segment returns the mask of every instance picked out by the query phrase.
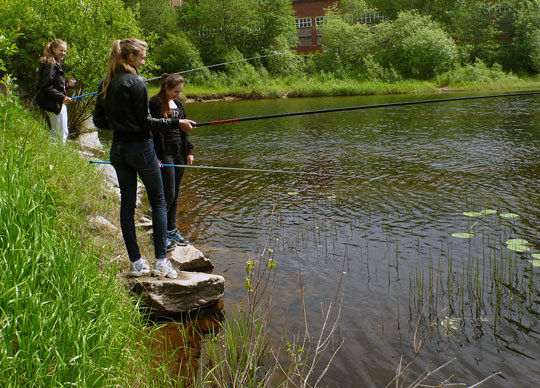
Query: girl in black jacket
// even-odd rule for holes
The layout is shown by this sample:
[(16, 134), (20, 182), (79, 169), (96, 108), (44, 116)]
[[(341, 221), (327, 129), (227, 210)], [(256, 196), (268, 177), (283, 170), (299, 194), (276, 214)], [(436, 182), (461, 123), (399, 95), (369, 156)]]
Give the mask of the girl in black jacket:
[(65, 77), (62, 64), (67, 51), (67, 43), (60, 39), (57, 39), (47, 44), (40, 59), (40, 63), (37, 102), (40, 107), (46, 111), (49, 117), (52, 131), (52, 140), (64, 144), (69, 134), (68, 125), (68, 120), (66, 104), (72, 100), (66, 94), (66, 88), (74, 87), (76, 80), (72, 77), (66, 85)]
[(150, 273), (150, 268), (146, 260), (141, 256), (136, 237), (134, 217), (137, 189), (137, 173), (145, 187), (152, 210), (154, 248), (156, 260), (152, 272), (153, 276), (178, 277), (167, 257), (166, 234), (166, 209), (159, 163), (154, 150), (152, 131), (162, 132), (175, 128), (188, 132), (192, 130), (193, 121), (176, 118), (158, 119), (152, 118), (149, 113), (146, 81), (138, 75), (138, 69), (145, 61), (147, 44), (139, 39), (131, 38), (114, 42), (105, 79), (100, 83), (93, 118), (94, 124), (99, 128), (114, 130), (110, 156), (110, 160), (117, 174), (121, 195), (121, 204), (120, 217), (121, 227), (130, 262), (129, 276), (141, 276)]
[[(170, 74), (165, 73), (161, 77), (160, 83), (161, 87), (159, 92), (150, 99), (150, 114), (155, 118), (172, 118), (185, 119), (185, 110), (179, 96), (183, 90), (185, 82), (184, 78), (178, 74)], [(176, 218), (180, 189), (184, 171), (184, 167), (162, 167), (161, 172), (167, 209), (167, 243), (168, 249), (172, 249), (176, 245), (185, 246), (190, 242), (181, 235), (176, 226)], [(154, 145), (158, 159), (165, 164), (173, 164), (192, 165), (194, 160), (193, 147), (186, 132), (178, 128), (156, 135)]]

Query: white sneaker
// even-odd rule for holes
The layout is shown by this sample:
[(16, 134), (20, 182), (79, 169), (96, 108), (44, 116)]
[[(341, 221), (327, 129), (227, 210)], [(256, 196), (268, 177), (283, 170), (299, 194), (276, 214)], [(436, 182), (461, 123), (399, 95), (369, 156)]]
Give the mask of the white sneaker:
[(133, 277), (138, 277), (146, 275), (150, 273), (150, 268), (148, 263), (145, 259), (141, 257), (141, 258), (134, 262), (130, 262), (130, 269), (128, 275), (128, 276)]
[(174, 269), (171, 262), (166, 258), (167, 259), (164, 259), (156, 260), (155, 264), (152, 270), (152, 274), (153, 276), (162, 277), (176, 278), (177, 277), (177, 273)]

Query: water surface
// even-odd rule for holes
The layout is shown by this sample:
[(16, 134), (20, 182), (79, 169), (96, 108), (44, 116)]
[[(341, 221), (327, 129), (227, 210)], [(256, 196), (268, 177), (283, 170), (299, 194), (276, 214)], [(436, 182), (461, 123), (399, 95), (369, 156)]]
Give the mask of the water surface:
[[(425, 333), (425, 343), (410, 373), (415, 377), (433, 362), (431, 370), (455, 357), (457, 359), (436, 376), (438, 382), (454, 374), (454, 381), (471, 385), (500, 370), (501, 374), (485, 385), (491, 387), (531, 387), (540, 386), (540, 267), (532, 266), (532, 254), (539, 252), (540, 188), (540, 97), (528, 96), (405, 106), (272, 119), (197, 128), (190, 136), (195, 148), (196, 164), (218, 166), (347, 174), (351, 178), (191, 169), (185, 174), (178, 225), (196, 247), (201, 248), (217, 266), (215, 272), (226, 277), (225, 309), (234, 310), (245, 302), (245, 261), (259, 253), (266, 240), (278, 263), (271, 325), (278, 335), (286, 313), (297, 318), (300, 305), (300, 267), (311, 331), (316, 332), (321, 320), (321, 307), (333, 302), (338, 284), (343, 295), (339, 335), (345, 341), (322, 385), (345, 387), (384, 387), (391, 380), (402, 356), (405, 363), (414, 358), (414, 334)], [(202, 122), (229, 118), (404, 101), (464, 96), (440, 95), (314, 98), (187, 104), (187, 117)], [(516, 253), (505, 246), (510, 238), (528, 239), (530, 252)], [(480, 217), (466, 217), (462, 212), (490, 209), (497, 212)], [(455, 232), (473, 233), (471, 240), (451, 236)], [(505, 213), (516, 213), (516, 218), (500, 217)]]

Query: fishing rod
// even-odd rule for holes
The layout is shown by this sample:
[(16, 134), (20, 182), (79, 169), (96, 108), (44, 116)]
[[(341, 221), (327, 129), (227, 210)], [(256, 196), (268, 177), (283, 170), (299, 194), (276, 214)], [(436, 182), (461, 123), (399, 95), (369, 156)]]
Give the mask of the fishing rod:
[(492, 98), (520, 96), (540, 94), (540, 91), (536, 91), (532, 92), (524, 92), (508, 94), (490, 95), (467, 97), (463, 97), (440, 99), (425, 100), (419, 101), (399, 102), (370, 105), (336, 108), (317, 110), (296, 112), (276, 114), (260, 116), (256, 116), (240, 118), (234, 118), (207, 122), (197, 123), (193, 125), (197, 127), (223, 124), (246, 121), (285, 117), (304, 115), (336, 112), (357, 110), (377, 108), (411, 105), (432, 103), (445, 102), (468, 100)]
[[(283, 55), (284, 53), (275, 52), (271, 54), (236, 60), (222, 63), (210, 65), (188, 70), (175, 73), (173, 74), (185, 74), (191, 72), (202, 70), (207, 68), (211, 68), (219, 66), (231, 64), (263, 58), (278, 55)], [(99, 92), (95, 91), (97, 92), (93, 92), (71, 97), (71, 100), (74, 100), (93, 95), (97, 94)], [(162, 77), (157, 77), (153, 78), (147, 79), (144, 81), (149, 82), (158, 80)]]
[[(266, 173), (285, 173), (289, 174), (310, 175), (326, 177), (340, 177), (347, 178), (351, 179), (356, 177), (346, 174), (335, 174), (312, 172), (295, 171), (285, 170), (259, 169), (241, 168), (214, 166), (191, 165), (177, 164), (161, 164), (161, 167), (178, 167), (206, 169), (225, 170)], [(90, 161), (89, 164), (112, 164), (108, 161)], [(380, 177), (369, 179), (372, 180), (380, 179)]]

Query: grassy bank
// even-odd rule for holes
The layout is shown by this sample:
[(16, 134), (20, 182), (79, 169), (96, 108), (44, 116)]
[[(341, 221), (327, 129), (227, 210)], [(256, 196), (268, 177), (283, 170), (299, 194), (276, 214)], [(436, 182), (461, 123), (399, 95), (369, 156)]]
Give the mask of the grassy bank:
[[(235, 98), (240, 99), (265, 99), (289, 97), (320, 97), (365, 95), (430, 93), (442, 91), (515, 91), (540, 90), (540, 76), (519, 76), (504, 72), (498, 68), (489, 68), (480, 63), (455, 69), (431, 80), (423, 81), (411, 79), (397, 79), (389, 81), (374, 78), (349, 76), (337, 77), (331, 74), (322, 73), (313, 75), (300, 74), (284, 77), (272, 77), (267, 74), (253, 73), (247, 78), (240, 75), (227, 75), (223, 73), (213, 73), (206, 82), (199, 83), (187, 83), (183, 94), (188, 100), (199, 101), (215, 99)], [(151, 84), (149, 88), (150, 96), (158, 92), (158, 85)]]
[(50, 144), (48, 130), (44, 120), (20, 106), (17, 101), (0, 96), (0, 126), (1, 132), (0, 155), (0, 303), (0, 387), (48, 387), (71, 386), (92, 387), (115, 386), (133, 386), (133, 381), (144, 380), (140, 362), (149, 356), (140, 341), (148, 335), (134, 299), (122, 287), (117, 278), (117, 266), (113, 260), (108, 260), (114, 249), (114, 243), (101, 244), (99, 252), (92, 240), (100, 234), (89, 226), (85, 218), (94, 212), (108, 213), (113, 205), (111, 201), (103, 198), (102, 177), (85, 163), (73, 150)]

